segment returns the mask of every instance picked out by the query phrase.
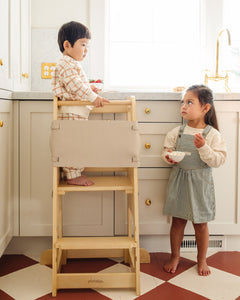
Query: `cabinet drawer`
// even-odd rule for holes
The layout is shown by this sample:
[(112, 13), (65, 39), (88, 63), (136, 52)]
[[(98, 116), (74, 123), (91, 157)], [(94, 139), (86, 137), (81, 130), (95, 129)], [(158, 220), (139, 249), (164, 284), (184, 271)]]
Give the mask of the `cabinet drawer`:
[(169, 232), (170, 218), (163, 215), (163, 208), (165, 201), (167, 187), (170, 169), (152, 169), (139, 169), (139, 216), (140, 234), (168, 234)]
[(163, 150), (163, 144), (166, 134), (172, 129), (180, 125), (181, 123), (139, 123), (140, 135), (141, 140), (140, 153), (140, 160), (141, 162), (140, 167), (170, 167), (161, 159), (161, 155)]
[(180, 107), (180, 101), (137, 101), (136, 109), (137, 113), (137, 120), (140, 122), (181, 122)]

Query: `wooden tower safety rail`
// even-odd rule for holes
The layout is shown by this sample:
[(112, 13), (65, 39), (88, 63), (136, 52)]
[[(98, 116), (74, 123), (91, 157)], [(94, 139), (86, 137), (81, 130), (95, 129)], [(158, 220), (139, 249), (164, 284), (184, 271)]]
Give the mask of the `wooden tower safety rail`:
[[(137, 167), (113, 168), (86, 168), (86, 172), (92, 172), (114, 171), (125, 172), (126, 176), (107, 176), (89, 177), (94, 181), (94, 185), (88, 186), (83, 186), (69, 185), (61, 181), (59, 167), (53, 167), (53, 237), (52, 260), (52, 295), (56, 296), (58, 289), (87, 288), (134, 288), (137, 295), (140, 295), (140, 264), (139, 241), (139, 226), (138, 203), (138, 174)], [(77, 191), (123, 191), (127, 194), (128, 228), (128, 234), (124, 236), (100, 237), (63, 237), (62, 208), (62, 195), (68, 192), (73, 192)], [(121, 273), (61, 273), (61, 265), (66, 263), (68, 258), (81, 258), (85, 257), (124, 257), (125, 262), (128, 262), (131, 268), (131, 272)], [(135, 97), (130, 97), (129, 100), (117, 100), (111, 101), (103, 107), (93, 108), (92, 113), (125, 113), (127, 121), (136, 121), (136, 106)], [(92, 105), (92, 103), (83, 101), (59, 101), (55, 96), (53, 106), (53, 119), (57, 121), (58, 115), (58, 107), (65, 105)]]

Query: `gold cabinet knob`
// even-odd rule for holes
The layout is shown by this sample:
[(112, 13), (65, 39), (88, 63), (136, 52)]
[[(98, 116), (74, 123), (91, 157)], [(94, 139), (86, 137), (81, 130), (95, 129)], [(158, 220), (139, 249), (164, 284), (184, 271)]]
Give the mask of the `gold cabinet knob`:
[(150, 108), (146, 108), (145, 111), (146, 114), (150, 114), (151, 113), (151, 109)]
[(28, 73), (24, 73), (23, 72), (22, 77), (26, 78), (30, 78), (29, 77)]
[(0, 64), (2, 67), (3, 63), (3, 60), (1, 58), (0, 60)]
[(146, 206), (150, 206), (152, 202), (151, 201), (150, 199), (146, 199), (145, 202)]
[(4, 124), (2, 120), (0, 120), (0, 127), (3, 127)]
[(150, 143), (146, 143), (145, 146), (146, 149), (150, 149), (151, 148), (151, 144)]

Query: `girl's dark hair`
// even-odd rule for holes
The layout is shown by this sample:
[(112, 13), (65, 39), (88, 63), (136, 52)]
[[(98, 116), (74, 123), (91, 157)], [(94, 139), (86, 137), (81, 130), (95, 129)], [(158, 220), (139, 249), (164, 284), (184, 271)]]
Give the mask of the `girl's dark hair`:
[(198, 98), (201, 105), (203, 105), (209, 103), (211, 106), (210, 110), (206, 113), (204, 120), (206, 124), (210, 125), (216, 129), (219, 130), (217, 118), (214, 105), (213, 99), (214, 99), (212, 90), (206, 86), (204, 85), (193, 85), (188, 88), (187, 88), (185, 92), (191, 91), (196, 94)]
[(63, 42), (67, 40), (71, 45), (73, 47), (76, 40), (83, 38), (91, 39), (91, 34), (88, 28), (84, 25), (78, 22), (71, 21), (71, 22), (64, 24), (63, 24), (59, 30), (58, 35), (58, 41), (59, 47), (61, 52), (64, 52)]

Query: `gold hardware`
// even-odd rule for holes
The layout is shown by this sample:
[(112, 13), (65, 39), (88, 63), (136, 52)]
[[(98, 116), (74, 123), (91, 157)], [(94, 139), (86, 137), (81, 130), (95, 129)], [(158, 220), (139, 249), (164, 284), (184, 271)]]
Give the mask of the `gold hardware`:
[(22, 77), (26, 78), (30, 78), (29, 77), (28, 73), (24, 73), (23, 72)]
[(210, 70), (205, 70), (205, 85), (209, 84), (208, 83), (208, 80), (212, 80), (217, 81), (224, 80), (225, 82), (225, 89), (227, 92), (231, 92), (231, 91), (228, 85), (228, 81), (229, 77), (228, 75), (228, 71), (223, 71), (223, 73), (221, 76), (218, 71), (219, 63), (219, 39), (222, 34), (222, 33), (226, 31), (228, 36), (228, 44), (230, 47), (231, 43), (231, 38), (230, 33), (228, 29), (222, 29), (218, 34), (217, 40), (216, 57), (216, 63), (215, 74), (211, 75), (208, 75), (208, 71)]
[(146, 114), (150, 114), (151, 113), (151, 109), (150, 108), (146, 108), (145, 111)]
[(145, 202), (146, 205), (149, 206), (150, 206), (152, 202), (151, 201), (150, 199), (146, 199)]
[(1, 58), (0, 60), (0, 64), (2, 67), (3, 63), (3, 60)]
[(0, 127), (3, 127), (4, 124), (2, 120), (0, 122)]
[(146, 143), (145, 146), (146, 149), (150, 149), (151, 148), (151, 144), (150, 143)]
[(186, 88), (187, 87), (179, 86), (175, 86), (177, 87), (173, 87), (173, 92), (183, 92)]

